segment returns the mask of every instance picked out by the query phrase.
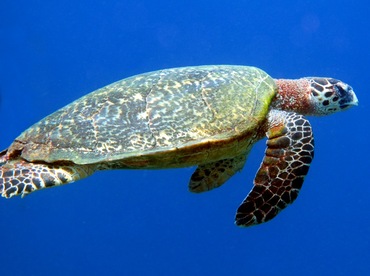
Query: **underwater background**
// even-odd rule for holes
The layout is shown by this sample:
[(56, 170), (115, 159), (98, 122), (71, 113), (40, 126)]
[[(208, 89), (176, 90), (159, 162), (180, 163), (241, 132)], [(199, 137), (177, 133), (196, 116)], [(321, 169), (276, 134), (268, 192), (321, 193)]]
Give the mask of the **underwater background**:
[(239, 228), (233, 225), (235, 210), (252, 187), (253, 179), (264, 154), (265, 140), (255, 145), (244, 169), (223, 186), (208, 193), (190, 194), (186, 185), (194, 168), (151, 171), (108, 171), (99, 173), (73, 184), (34, 193), (24, 198), (0, 199), (0, 275), (370, 275), (370, 172), (369, 128), (370, 4), (366, 1), (193, 1), (160, 1), (138, 0), (104, 1), (1, 0), (0, 5), (0, 113), (1, 117), (0, 146), (5, 149), (23, 130), (52, 112), (89, 92), (120, 79), (136, 74), (164, 68), (209, 64), (236, 64), (257, 66), (276, 78), (297, 78), (305, 76), (328, 76), (340, 79), (352, 86), (359, 99), (359, 106), (345, 112), (326, 117), (310, 117), (315, 137), (315, 159), (297, 200), (270, 222), (249, 228)]

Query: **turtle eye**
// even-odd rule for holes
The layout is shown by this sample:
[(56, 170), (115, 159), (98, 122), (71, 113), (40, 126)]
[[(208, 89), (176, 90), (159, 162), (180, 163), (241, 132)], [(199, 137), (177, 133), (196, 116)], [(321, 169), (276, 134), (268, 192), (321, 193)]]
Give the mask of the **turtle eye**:
[(336, 84), (332, 87), (334, 88), (336, 97), (334, 98), (338, 97), (339, 101), (338, 100), (339, 107), (343, 110), (354, 105), (357, 105), (357, 99), (352, 89), (352, 87), (341, 82), (340, 82)]
[[(334, 85), (334, 88), (337, 95), (341, 98), (345, 97), (346, 95), (347, 93), (348, 95), (348, 89), (345, 90), (342, 86), (338, 85)], [(350, 88), (349, 86), (348, 88)]]

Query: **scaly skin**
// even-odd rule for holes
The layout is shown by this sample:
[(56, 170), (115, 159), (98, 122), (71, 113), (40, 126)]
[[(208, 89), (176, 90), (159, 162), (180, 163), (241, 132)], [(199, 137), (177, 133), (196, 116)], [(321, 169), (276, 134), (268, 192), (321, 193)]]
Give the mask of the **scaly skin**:
[(5, 163), (0, 169), (0, 185), (3, 197), (9, 198), (15, 195), (21, 195), (22, 197), (34, 191), (42, 189), (61, 185), (74, 182), (90, 175), (96, 170), (95, 165), (88, 165), (64, 164), (55, 165), (57, 164), (33, 163), (18, 160)]
[(301, 115), (289, 112), (272, 110), (268, 117), (267, 146), (264, 159), (258, 171), (254, 181), (254, 186), (248, 196), (238, 208), (235, 221), (238, 226), (249, 226), (268, 221), (275, 217), (279, 212), (296, 199), (300, 190), (314, 155), (314, 141), (311, 127), (308, 121)]
[(203, 192), (219, 187), (244, 166), (248, 153), (255, 142), (267, 135), (267, 148), (264, 159), (254, 181), (254, 187), (238, 209), (235, 223), (240, 226), (249, 226), (268, 221), (296, 199), (313, 157), (314, 148), (312, 130), (309, 123), (302, 115), (326, 115), (347, 109), (357, 104), (357, 99), (351, 87), (338, 80), (327, 78), (305, 78), (297, 80), (274, 80), (264, 72), (254, 67), (238, 66), (201, 66), (169, 69), (139, 75), (114, 83), (85, 96), (45, 118), (21, 134), (7, 149), (0, 153), (0, 194), (7, 198), (17, 195), (24, 195), (37, 190), (69, 183), (91, 175), (95, 170), (110, 169), (172, 168), (199, 165), (190, 180), (189, 189), (193, 192)]
[(254, 179), (254, 186), (237, 211), (235, 222), (237, 226), (250, 226), (269, 221), (288, 205), (292, 203), (297, 197), (314, 155), (314, 141), (311, 127), (307, 119), (295, 112), (306, 115), (326, 115), (345, 110), (357, 104), (358, 100), (351, 87), (340, 81), (330, 78), (304, 78), (296, 80), (276, 80), (278, 91), (276, 98), (272, 103), (272, 109), (269, 114), (267, 124), (265, 128), (268, 139), (265, 157)]

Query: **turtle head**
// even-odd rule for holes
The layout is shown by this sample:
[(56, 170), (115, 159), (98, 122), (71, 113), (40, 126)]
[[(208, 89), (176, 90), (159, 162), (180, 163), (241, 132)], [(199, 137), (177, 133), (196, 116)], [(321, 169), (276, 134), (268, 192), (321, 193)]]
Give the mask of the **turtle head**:
[(352, 88), (341, 81), (331, 78), (309, 77), (293, 80), (280, 79), (276, 81), (278, 89), (277, 95), (272, 103), (273, 108), (287, 111), (291, 111), (299, 113), (303, 115), (328, 115), (336, 112), (345, 110), (358, 104), (358, 100)]
[(326, 115), (334, 113), (339, 111), (343, 111), (353, 106), (358, 105), (358, 100), (351, 86), (341, 81), (331, 78), (327, 78), (309, 77), (311, 78), (306, 78), (310, 84), (309, 88), (310, 92), (310, 99), (313, 105), (313, 115)]

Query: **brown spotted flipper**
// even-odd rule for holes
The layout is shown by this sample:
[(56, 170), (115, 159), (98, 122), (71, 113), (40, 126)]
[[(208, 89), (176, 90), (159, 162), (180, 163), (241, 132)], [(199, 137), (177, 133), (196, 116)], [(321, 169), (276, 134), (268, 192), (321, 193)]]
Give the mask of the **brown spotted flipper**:
[(31, 192), (45, 188), (56, 186), (73, 182), (80, 179), (91, 175), (95, 170), (92, 165), (60, 164), (61, 165), (44, 163), (32, 163), (22, 160), (11, 160), (13, 161), (8, 161), (0, 167), (0, 194), (4, 197), (9, 198), (16, 195), (24, 196)]
[(249, 150), (243, 154), (230, 159), (225, 159), (210, 163), (199, 165), (191, 177), (189, 184), (189, 190), (192, 192), (198, 193), (211, 190), (220, 186), (226, 182), (229, 178), (242, 169), (245, 163)]
[(237, 211), (235, 224), (239, 226), (250, 226), (268, 221), (275, 217), (279, 212), (296, 199), (300, 190), (314, 155), (314, 141), (311, 127), (308, 121), (302, 115), (281, 111), (270, 111), (268, 119), (267, 134), (268, 140), (264, 159), (256, 175), (253, 188), (247, 197), (242, 203)]

